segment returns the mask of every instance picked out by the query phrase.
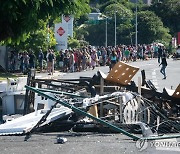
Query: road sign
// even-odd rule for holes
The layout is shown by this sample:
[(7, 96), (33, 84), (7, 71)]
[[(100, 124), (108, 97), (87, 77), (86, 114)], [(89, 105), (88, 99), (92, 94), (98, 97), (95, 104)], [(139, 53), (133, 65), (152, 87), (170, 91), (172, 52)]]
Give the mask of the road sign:
[(63, 19), (67, 22), (71, 20), (71, 16), (67, 15), (63, 15)]
[(59, 23), (55, 24), (55, 36), (57, 43), (57, 49), (59, 50), (63, 49), (67, 49), (67, 43), (68, 31), (67, 24), (63, 23)]
[(73, 23), (74, 17), (71, 15), (62, 15), (62, 23), (68, 24), (67, 25), (68, 29), (67, 28), (68, 32), (68, 35), (71, 37), (73, 37)]
[(57, 31), (57, 32), (61, 37), (65, 32), (65, 31), (61, 26)]

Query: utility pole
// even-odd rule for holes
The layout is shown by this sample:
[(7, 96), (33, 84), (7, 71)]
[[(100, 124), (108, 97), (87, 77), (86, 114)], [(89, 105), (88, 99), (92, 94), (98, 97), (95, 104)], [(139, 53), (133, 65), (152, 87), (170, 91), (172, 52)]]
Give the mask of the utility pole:
[(137, 1), (139, 0), (136, 0), (136, 5), (135, 18), (135, 33), (136, 31), (135, 36), (135, 40), (136, 50), (137, 48), (137, 43), (138, 45), (137, 40)]
[(105, 47), (107, 47), (107, 15), (106, 17), (106, 26), (105, 35), (106, 39), (105, 42)]
[(116, 10), (114, 16), (115, 14), (115, 48), (116, 46), (116, 12), (117, 12)]

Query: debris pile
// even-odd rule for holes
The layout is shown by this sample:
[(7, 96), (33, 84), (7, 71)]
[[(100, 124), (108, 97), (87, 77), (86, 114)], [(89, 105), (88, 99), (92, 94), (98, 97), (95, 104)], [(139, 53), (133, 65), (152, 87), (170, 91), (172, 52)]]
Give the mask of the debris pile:
[[(59, 130), (65, 127), (74, 131), (86, 131), (109, 132), (115, 132), (122, 133), (135, 140), (142, 138), (134, 134), (142, 134), (143, 137), (147, 139), (170, 138), (169, 136), (159, 136), (159, 134), (174, 133), (180, 133), (180, 84), (175, 91), (170, 93), (167, 89), (163, 89), (163, 93), (158, 92), (156, 88), (151, 81), (145, 81), (145, 72), (142, 70), (142, 85), (137, 85), (131, 80), (139, 69), (122, 62), (118, 62), (107, 76), (99, 70), (92, 78), (86, 77), (82, 77), (78, 79), (53, 80), (45, 79), (34, 79), (31, 81), (35, 87), (29, 86), (25, 86), (27, 95), (26, 110), (30, 110), (32, 105), (35, 111), (21, 118), (31, 117), (29, 120), (34, 122), (26, 126), (22, 126), (20, 132), (26, 135), (25, 141), (29, 138), (31, 133), (40, 131)], [(15, 124), (19, 124), (22, 120), (12, 121), (13, 125), (10, 125), (10, 122), (0, 125), (0, 135), (9, 135), (14, 133), (18, 127), (16, 128)], [(41, 103), (41, 100), (50, 100), (54, 103)], [(61, 143), (61, 139), (57, 139), (57, 143)], [(39, 97), (38, 103), (34, 101)], [(46, 112), (42, 113), (45, 109), (46, 107)], [(58, 110), (58, 114), (54, 113)], [(172, 137), (180, 137), (178, 135)]]

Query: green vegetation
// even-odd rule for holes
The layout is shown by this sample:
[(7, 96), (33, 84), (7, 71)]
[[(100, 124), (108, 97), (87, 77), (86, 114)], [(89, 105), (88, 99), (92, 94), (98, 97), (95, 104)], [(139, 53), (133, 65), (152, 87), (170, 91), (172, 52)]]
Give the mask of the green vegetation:
[(147, 43), (151, 44), (154, 40), (156, 43), (156, 40), (161, 40), (165, 42), (170, 42), (171, 38), (171, 35), (169, 33), (169, 29), (164, 27), (162, 22), (161, 19), (152, 12), (150, 11), (142, 11), (138, 13), (138, 30), (140, 30), (138, 34), (138, 39), (140, 44)]
[(180, 31), (180, 1), (178, 0), (163, 0), (157, 1), (159, 0), (153, 0), (153, 2), (151, 6), (148, 8), (152, 11), (155, 12), (156, 15), (160, 17), (164, 25), (170, 29), (170, 31), (171, 35), (176, 36), (178, 31), (179, 33)]
[[(110, 0), (108, 1), (99, 1), (99, 4), (97, 4), (97, 8), (96, 10), (100, 10), (101, 13), (108, 18), (108, 45), (114, 45), (114, 34), (115, 22), (114, 24), (115, 18), (115, 12), (116, 14), (116, 26), (117, 44), (135, 44), (135, 9), (136, 5), (125, 0), (124, 1), (116, 0)], [(169, 43), (171, 39), (171, 34), (169, 28), (164, 26), (164, 25), (160, 17), (159, 17), (152, 11), (150, 11), (151, 7), (142, 3), (142, 1), (139, 1), (137, 5), (138, 11), (138, 43), (144, 44), (148, 44), (154, 42), (158, 40), (161, 40), (161, 42), (165, 42), (165, 44), (169, 44)], [(87, 42), (88, 42), (93, 45), (102, 46), (100, 45), (105, 45), (105, 17), (104, 20), (93, 22), (95, 23), (85, 22), (87, 24), (81, 28), (81, 32), (78, 28), (78, 37), (81, 38), (80, 34)], [(95, 10), (94, 8), (92, 9)]]
[[(90, 44), (100, 46), (105, 45), (105, 29), (106, 21), (105, 16), (107, 17), (108, 27), (108, 45), (114, 45), (115, 12), (116, 12), (117, 44), (135, 44), (135, 16), (136, 4), (126, 0), (53, 0), (39, 0), (35, 1), (23, 0), (10, 1), (4, 0), (0, 0), (0, 43), (10, 46), (18, 50), (26, 50), (33, 49), (36, 53), (41, 47), (45, 52), (50, 47), (55, 49), (56, 42), (54, 36), (54, 23), (61, 20), (61, 14), (72, 14), (75, 16), (74, 25), (74, 37), (68, 39), (68, 45), (72, 48), (79, 47)], [(171, 40), (171, 37), (176, 35), (180, 30), (180, 5), (179, 0), (153, 0), (151, 5), (149, 6), (143, 3), (142, 0), (138, 0), (137, 6), (138, 16), (138, 43), (147, 44), (157, 41), (162, 42), (168, 46)], [(88, 15), (91, 12), (102, 12), (104, 19), (97, 21), (88, 21)]]
[(37, 1), (31, 0), (15, 0), (11, 1), (7, 0), (1, 0), (0, 3), (0, 35), (0, 41), (7, 44), (7, 43), (12, 44), (19, 44), (22, 40), (22, 42), (26, 40), (29, 36), (29, 34), (33, 33), (40, 28), (39, 20), (41, 20), (45, 21), (48, 19), (54, 20), (57, 18), (61, 17), (62, 14), (75, 14), (77, 17), (89, 11), (88, 0), (35, 0)]

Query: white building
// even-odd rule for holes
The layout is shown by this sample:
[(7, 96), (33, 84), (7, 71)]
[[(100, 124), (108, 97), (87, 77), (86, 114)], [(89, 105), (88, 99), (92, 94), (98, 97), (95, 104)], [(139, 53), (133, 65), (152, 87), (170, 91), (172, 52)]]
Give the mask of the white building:
[(102, 13), (89, 13), (88, 17), (90, 21), (91, 20), (101, 20), (102, 18)]

